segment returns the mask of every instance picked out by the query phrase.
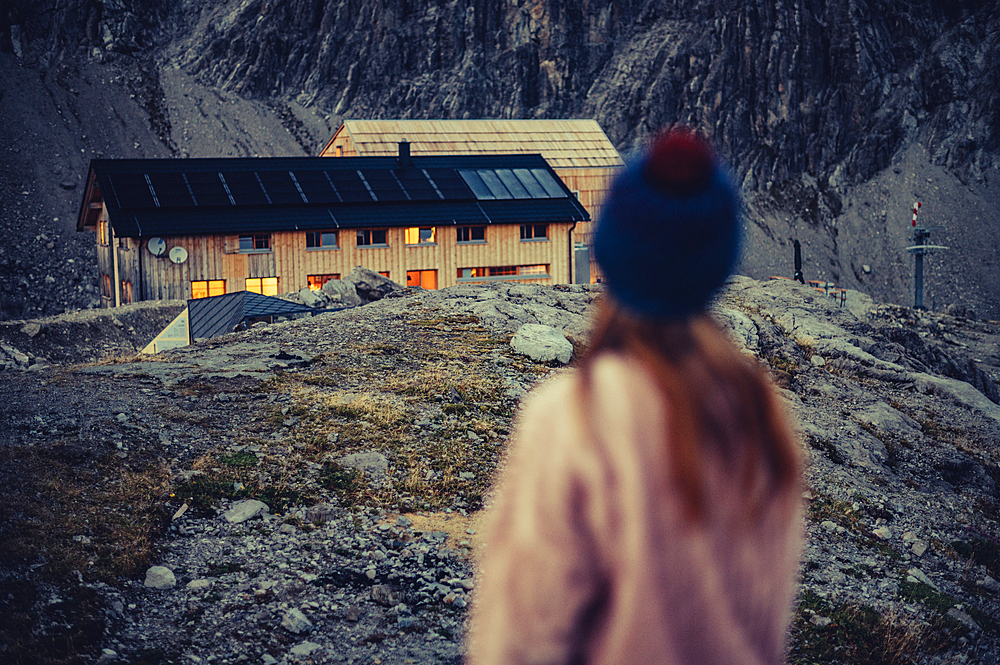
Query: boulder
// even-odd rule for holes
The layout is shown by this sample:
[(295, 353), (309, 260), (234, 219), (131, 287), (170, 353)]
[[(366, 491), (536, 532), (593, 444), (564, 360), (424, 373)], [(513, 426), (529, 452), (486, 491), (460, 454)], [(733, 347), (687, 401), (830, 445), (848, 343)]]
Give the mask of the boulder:
[(227, 522), (235, 524), (244, 522), (262, 513), (268, 512), (269, 508), (266, 504), (260, 501), (252, 499), (249, 499), (238, 502), (222, 515)]
[(520, 327), (511, 340), (511, 346), (515, 352), (522, 354), (538, 362), (544, 362), (557, 361), (563, 364), (568, 363), (573, 353), (573, 347), (564, 334), (552, 327), (538, 324), (525, 324)]
[(287, 611), (283, 617), (281, 623), (281, 627), (295, 634), (307, 633), (313, 629), (313, 624), (299, 609), (293, 608)]
[(162, 589), (173, 588), (176, 584), (176, 578), (173, 572), (169, 568), (162, 566), (152, 566), (147, 570), (145, 578), (144, 585), (149, 588)]
[(298, 295), (304, 305), (311, 307), (322, 307), (325, 300), (308, 287), (305, 287), (298, 291)]
[(363, 301), (368, 302), (380, 300), (391, 292), (404, 289), (401, 285), (369, 269), (358, 266), (343, 280), (354, 285), (357, 293)]
[(360, 305), (364, 302), (359, 295), (354, 283), (336, 279), (326, 281), (321, 289), (322, 293), (326, 296), (331, 304), (336, 305), (340, 305), (348, 307)]

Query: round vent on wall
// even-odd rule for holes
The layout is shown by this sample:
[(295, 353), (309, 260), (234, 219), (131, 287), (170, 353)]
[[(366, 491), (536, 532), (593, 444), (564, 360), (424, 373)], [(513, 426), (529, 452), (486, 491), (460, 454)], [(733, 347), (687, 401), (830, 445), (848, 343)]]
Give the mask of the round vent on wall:
[(169, 257), (172, 262), (176, 264), (181, 264), (185, 262), (188, 257), (188, 253), (186, 249), (180, 246), (172, 248), (169, 252)]
[(166, 242), (161, 238), (157, 237), (153, 237), (148, 240), (147, 245), (149, 252), (156, 257), (162, 257), (166, 254), (167, 250)]

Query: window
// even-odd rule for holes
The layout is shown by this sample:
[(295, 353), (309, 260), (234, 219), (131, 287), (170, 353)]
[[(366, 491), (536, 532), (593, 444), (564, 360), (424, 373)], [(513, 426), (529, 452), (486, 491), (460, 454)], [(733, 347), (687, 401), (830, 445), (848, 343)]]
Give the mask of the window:
[(436, 243), (436, 227), (413, 227), (405, 229), (405, 242), (407, 245), (430, 244)]
[(331, 280), (335, 280), (340, 279), (340, 273), (335, 273), (333, 274), (311, 275), (308, 276), (308, 288), (313, 291), (320, 290), (325, 283)]
[(133, 295), (131, 282), (126, 280), (122, 280), (121, 284), (122, 304), (128, 304), (133, 302)]
[(225, 284), (225, 280), (202, 280), (191, 282), (191, 298), (196, 299), (214, 296), (226, 294)]
[(247, 278), (245, 281), (245, 290), (262, 295), (274, 296), (278, 294), (278, 277), (267, 277), (265, 278)]
[(253, 234), (255, 235), (239, 236), (239, 251), (243, 252), (266, 251), (270, 251), (270, 236), (267, 234)]
[(359, 247), (364, 246), (383, 246), (387, 244), (387, 231), (384, 229), (359, 229), (357, 232), (357, 244)]
[(520, 241), (543, 240), (547, 239), (547, 224), (524, 224), (520, 226)]
[(528, 279), (547, 279), (551, 277), (548, 273), (549, 266), (545, 264), (537, 265), (511, 266), (476, 267), (460, 268), (457, 275), (459, 280), (484, 280), (517, 277)]
[(98, 243), (105, 246), (110, 244), (109, 226), (107, 220), (103, 219), (99, 219), (97, 229)]
[(313, 231), (306, 233), (306, 245), (308, 249), (337, 249), (337, 231)]
[(337, 146), (336, 147), (336, 156), (338, 157), (342, 157), (343, 155), (343, 146), (339, 145)]
[(485, 226), (459, 226), (457, 229), (457, 241), (460, 243), (468, 243), (485, 242)]
[(420, 286), (431, 291), (437, 289), (437, 270), (412, 270), (407, 272), (407, 286)]
[(113, 294), (112, 293), (112, 285), (111, 276), (107, 274), (101, 274), (101, 293), (104, 298), (111, 299)]
[(390, 278), (390, 272), (388, 271), (379, 271), (378, 274), (380, 274), (382, 276), (388, 278), (386, 279)]

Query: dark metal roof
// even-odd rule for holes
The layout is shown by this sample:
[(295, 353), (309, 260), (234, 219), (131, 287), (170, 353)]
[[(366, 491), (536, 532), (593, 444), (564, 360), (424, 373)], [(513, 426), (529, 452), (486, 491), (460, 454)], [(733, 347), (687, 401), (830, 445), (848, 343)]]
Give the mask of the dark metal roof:
[(247, 291), (240, 291), (222, 295), (188, 300), (189, 322), (190, 336), (192, 340), (212, 338), (233, 332), (234, 327), (250, 318), (272, 316), (286, 316), (302, 312), (317, 313), (313, 308), (270, 296), (262, 295)]
[[(89, 176), (98, 186), (116, 237), (141, 237), (201, 234), (233, 234), (292, 230), (429, 225), (588, 221), (589, 215), (540, 155), (411, 156), (408, 166), (401, 169), (397, 157), (126, 160), (92, 160)], [(89, 206), (90, 187), (81, 208), (78, 229), (84, 226), (83, 213)]]

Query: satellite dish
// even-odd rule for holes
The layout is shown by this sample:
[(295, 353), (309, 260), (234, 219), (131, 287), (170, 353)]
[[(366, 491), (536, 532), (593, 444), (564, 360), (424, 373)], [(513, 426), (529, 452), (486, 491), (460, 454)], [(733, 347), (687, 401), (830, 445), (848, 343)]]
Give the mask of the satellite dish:
[(182, 264), (188, 259), (188, 251), (182, 247), (178, 246), (173, 248), (169, 252), (169, 259), (176, 264)]
[(148, 240), (147, 246), (150, 253), (156, 257), (163, 257), (167, 251), (167, 247), (165, 241), (161, 238), (157, 237), (153, 237)]

